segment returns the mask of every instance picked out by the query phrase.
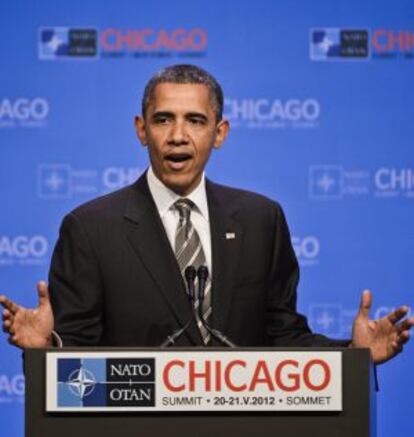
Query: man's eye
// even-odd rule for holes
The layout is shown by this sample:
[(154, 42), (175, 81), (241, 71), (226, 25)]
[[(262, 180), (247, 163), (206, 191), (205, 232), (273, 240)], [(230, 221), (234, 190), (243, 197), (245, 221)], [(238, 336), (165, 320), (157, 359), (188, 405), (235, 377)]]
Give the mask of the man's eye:
[(160, 124), (166, 124), (169, 120), (169, 118), (167, 117), (158, 117), (154, 119), (155, 123)]
[(197, 125), (201, 125), (205, 124), (205, 121), (203, 119), (197, 118), (190, 118), (189, 120), (191, 124)]

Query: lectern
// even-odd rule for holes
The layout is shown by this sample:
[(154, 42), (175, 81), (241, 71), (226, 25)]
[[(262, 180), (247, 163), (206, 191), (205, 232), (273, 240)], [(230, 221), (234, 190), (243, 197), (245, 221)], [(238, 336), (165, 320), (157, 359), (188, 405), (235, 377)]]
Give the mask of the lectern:
[(25, 352), (26, 396), (26, 437), (117, 437), (132, 436), (155, 437), (175, 436), (186, 437), (240, 437), (265, 436), (372, 437), (376, 435), (375, 382), (369, 350), (362, 349), (319, 348), (176, 349), (65, 348), (61, 349), (32, 349)]

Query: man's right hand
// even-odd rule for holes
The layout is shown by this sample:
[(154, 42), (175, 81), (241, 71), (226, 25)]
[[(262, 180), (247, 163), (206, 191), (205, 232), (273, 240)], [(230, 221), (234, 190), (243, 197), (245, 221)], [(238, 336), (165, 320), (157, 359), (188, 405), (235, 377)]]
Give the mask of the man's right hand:
[(39, 301), (38, 307), (34, 309), (29, 309), (19, 305), (9, 299), (5, 296), (0, 296), (0, 304), (5, 308), (3, 312), (3, 331), (9, 334), (9, 343), (13, 344), (23, 349), (28, 348), (38, 348), (47, 347), (52, 345), (52, 332), (54, 325), (54, 321), (52, 309), (50, 303), (48, 288), (46, 283), (42, 281), (37, 284), (37, 288)]

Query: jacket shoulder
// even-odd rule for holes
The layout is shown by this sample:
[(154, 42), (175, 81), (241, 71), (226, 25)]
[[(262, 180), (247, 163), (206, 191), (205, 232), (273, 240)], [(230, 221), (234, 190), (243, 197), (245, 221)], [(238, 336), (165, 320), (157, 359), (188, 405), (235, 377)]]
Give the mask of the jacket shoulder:
[(103, 195), (80, 205), (68, 213), (68, 216), (74, 216), (80, 219), (85, 218), (91, 219), (95, 217), (101, 219), (106, 217), (107, 218), (118, 216), (125, 211), (129, 196), (134, 191), (134, 185), (130, 185), (121, 189), (108, 194)]
[(216, 196), (220, 198), (220, 200), (226, 204), (236, 204), (240, 207), (245, 208), (253, 208), (257, 211), (264, 210), (281, 210), (281, 206), (279, 202), (264, 195), (252, 191), (223, 185), (215, 183), (209, 182), (211, 192)]

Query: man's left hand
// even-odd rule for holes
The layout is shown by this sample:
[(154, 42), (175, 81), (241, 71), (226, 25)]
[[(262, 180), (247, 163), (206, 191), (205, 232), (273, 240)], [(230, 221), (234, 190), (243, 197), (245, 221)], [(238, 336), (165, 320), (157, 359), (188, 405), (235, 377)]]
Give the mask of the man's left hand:
[(362, 295), (360, 307), (353, 324), (351, 347), (364, 348), (370, 348), (374, 363), (379, 364), (384, 362), (392, 358), (403, 350), (403, 346), (410, 338), (410, 330), (414, 325), (414, 317), (404, 319), (410, 309), (406, 306), (401, 306), (381, 319), (375, 320), (369, 320), (369, 314), (372, 302), (372, 295), (369, 290), (365, 290)]

